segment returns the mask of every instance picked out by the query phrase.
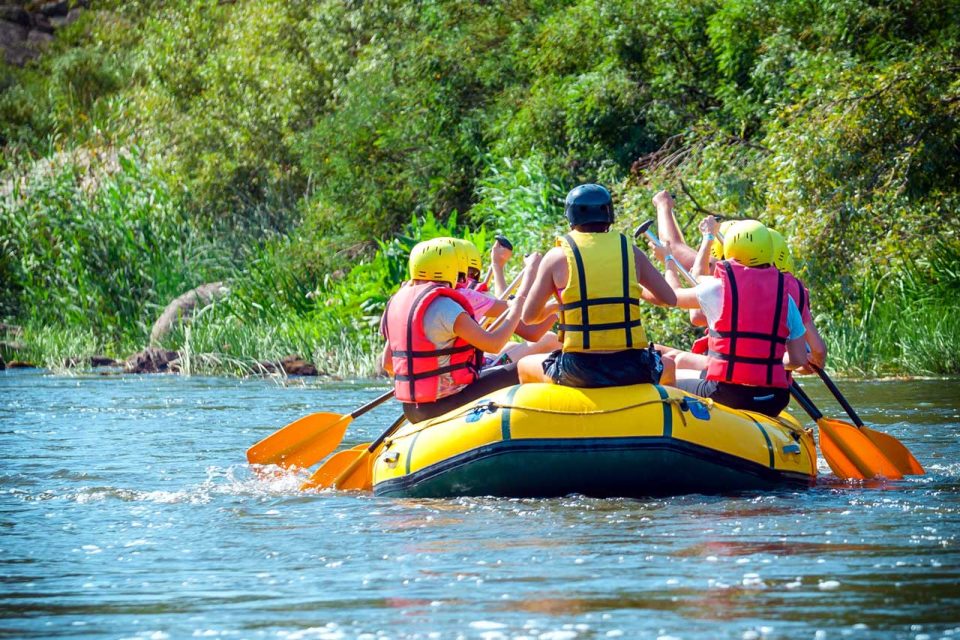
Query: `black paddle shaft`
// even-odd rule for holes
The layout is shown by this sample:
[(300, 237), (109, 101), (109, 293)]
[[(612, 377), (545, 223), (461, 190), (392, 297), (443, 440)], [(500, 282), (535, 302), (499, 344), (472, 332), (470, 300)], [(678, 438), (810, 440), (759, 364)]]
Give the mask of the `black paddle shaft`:
[(864, 426), (863, 422), (835, 384), (825, 371), (815, 365), (811, 365), (814, 369), (859, 429)]
[(388, 437), (394, 433), (406, 419), (405, 415), (401, 414), (376, 440), (372, 442), (367, 451), (372, 454), (384, 441)]
[(823, 415), (795, 380), (790, 387), (791, 394), (793, 397), (815, 422), (823, 418)]
[(376, 407), (385, 402), (393, 396), (395, 390), (391, 389), (391, 390), (378, 397), (357, 409), (350, 414), (351, 419), (358, 417), (366, 413)]
[(495, 238), (496, 242), (508, 250), (512, 251), (514, 247), (513, 246), (509, 239), (502, 235), (496, 235)]

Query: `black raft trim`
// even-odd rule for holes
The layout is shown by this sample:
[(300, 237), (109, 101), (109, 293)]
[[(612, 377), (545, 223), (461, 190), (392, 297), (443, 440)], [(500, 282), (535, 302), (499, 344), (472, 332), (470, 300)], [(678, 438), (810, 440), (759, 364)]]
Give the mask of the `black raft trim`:
[[(673, 452), (721, 466), (768, 483), (789, 486), (809, 486), (814, 482), (811, 477), (803, 473), (780, 470), (724, 452), (669, 437), (654, 436), (644, 437), (577, 439), (516, 439), (491, 443), (447, 459), (403, 476), (377, 483), (374, 488), (375, 495), (390, 496), (400, 496), (419, 485), (474, 462), (503, 455), (560, 451), (573, 454), (588, 455), (593, 452), (634, 450), (640, 452), (658, 451)], [(624, 491), (623, 495), (646, 495), (641, 492)], [(648, 495), (659, 495), (656, 491)], [(548, 497), (548, 491), (542, 497)]]

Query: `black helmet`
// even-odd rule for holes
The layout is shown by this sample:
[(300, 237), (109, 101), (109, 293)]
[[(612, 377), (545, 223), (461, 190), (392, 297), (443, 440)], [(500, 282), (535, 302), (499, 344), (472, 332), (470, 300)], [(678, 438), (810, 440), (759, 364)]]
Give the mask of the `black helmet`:
[(611, 224), (614, 220), (611, 196), (607, 189), (597, 184), (585, 184), (576, 187), (567, 194), (565, 202), (565, 215), (571, 225), (576, 225), (599, 222)]

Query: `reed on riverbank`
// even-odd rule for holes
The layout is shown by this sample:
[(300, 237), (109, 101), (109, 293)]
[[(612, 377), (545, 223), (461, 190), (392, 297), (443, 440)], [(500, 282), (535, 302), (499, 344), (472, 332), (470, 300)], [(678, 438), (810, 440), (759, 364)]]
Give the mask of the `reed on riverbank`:
[[(0, 63), (0, 322), (24, 326), (23, 336), (0, 347), (3, 356), (55, 366), (97, 351), (121, 358), (148, 345), (151, 325), (169, 301), (205, 283), (227, 282), (231, 294), (184, 328), (161, 339), (160, 346), (182, 352), (187, 371), (244, 374), (259, 361), (298, 354), (335, 375), (367, 374), (376, 363), (376, 319), (403, 274), (406, 251), (418, 240), (441, 234), (470, 235), (483, 250), (494, 232), (505, 232), (522, 252), (547, 249), (564, 225), (562, 195), (581, 181), (610, 185), (621, 231), (653, 216), (650, 195), (664, 187), (677, 193), (680, 222), (692, 233), (701, 216), (754, 217), (782, 231), (791, 244), (837, 371), (861, 375), (959, 374), (956, 275), (960, 266), (960, 85), (956, 82), (960, 16), (937, 0), (892, 4), (852, 0), (818, 3), (729, 0), (679, 5), (669, 0), (514, 3), (405, 2), (121, 2), (91, 1), (61, 28), (41, 56), (21, 67)], [(681, 314), (649, 310), (651, 335), (659, 342), (684, 346), (695, 336)]]

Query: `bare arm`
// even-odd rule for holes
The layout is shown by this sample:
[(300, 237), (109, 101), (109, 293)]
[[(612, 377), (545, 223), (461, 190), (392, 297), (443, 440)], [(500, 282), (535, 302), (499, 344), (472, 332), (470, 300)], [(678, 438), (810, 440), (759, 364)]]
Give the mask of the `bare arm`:
[(523, 304), (529, 293), (536, 275), (540, 261), (540, 255), (535, 253), (525, 258), (525, 267), (520, 285), (515, 299), (509, 303), (509, 308), (502, 324), (490, 332), (479, 326), (469, 314), (463, 313), (458, 316), (454, 324), (454, 333), (474, 346), (484, 351), (495, 353), (500, 351), (510, 338), (519, 323)]
[(809, 362), (820, 368), (824, 368), (827, 354), (827, 347), (812, 320), (805, 324), (807, 331), (805, 334), (806, 342), (810, 350), (808, 357)]
[(559, 285), (555, 284), (561, 275), (564, 286), (568, 278), (566, 258), (561, 248), (555, 247), (544, 256), (537, 274), (523, 308), (522, 320), (528, 324), (535, 324), (543, 320), (550, 315), (547, 305)]
[(506, 248), (498, 242), (494, 242), (491, 252), (491, 266), (493, 271), (494, 281), (494, 289), (495, 293), (498, 297), (502, 296), (507, 287), (507, 282), (505, 278), (504, 269), (505, 265), (509, 260), (512, 255), (512, 250)]
[(388, 341), (384, 346), (381, 361), (381, 365), (386, 374), (392, 377), (394, 373), (392, 359), (392, 350)]
[(787, 340), (787, 347), (784, 359), (784, 366), (789, 370), (798, 369), (807, 365), (808, 361), (805, 335), (793, 340)]
[[(639, 249), (634, 246), (633, 250), (638, 282), (650, 295), (642, 295), (645, 300), (658, 305), (677, 306), (677, 297), (673, 289), (664, 278), (659, 271)], [(666, 267), (668, 273), (675, 268), (669, 261)]]

